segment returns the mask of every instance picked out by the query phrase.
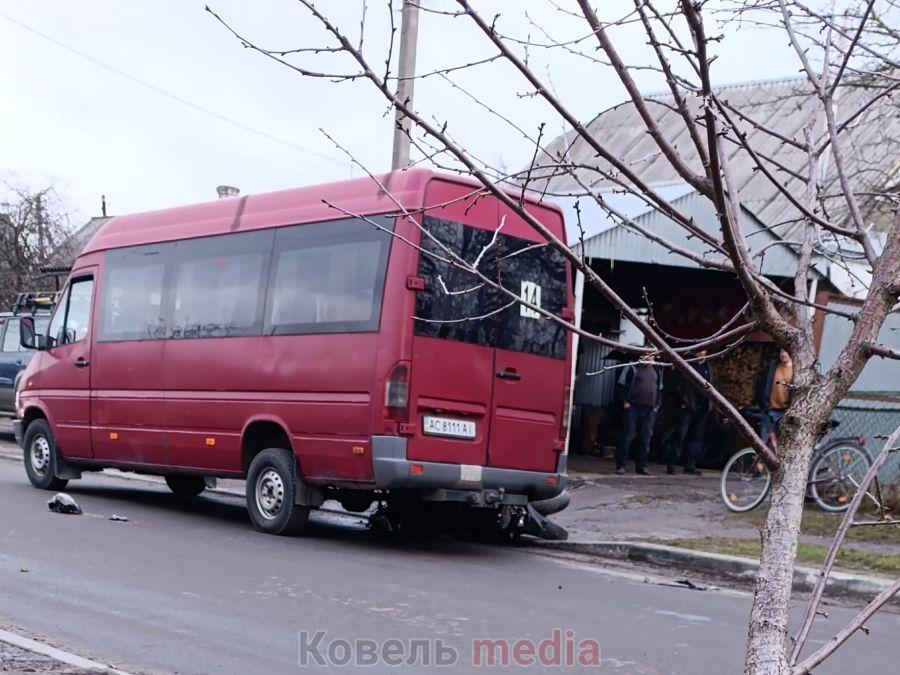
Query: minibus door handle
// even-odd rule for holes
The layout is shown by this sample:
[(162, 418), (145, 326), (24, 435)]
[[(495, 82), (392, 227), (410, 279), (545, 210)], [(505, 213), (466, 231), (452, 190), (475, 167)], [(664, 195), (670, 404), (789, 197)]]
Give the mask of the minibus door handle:
[(85, 359), (81, 357), (80, 357), (74, 361), (74, 365), (78, 368), (82, 368), (86, 367), (90, 365), (90, 362)]
[(504, 370), (499, 370), (495, 372), (496, 377), (507, 380), (518, 381), (522, 379), (522, 376), (517, 373), (514, 369), (508, 369)]

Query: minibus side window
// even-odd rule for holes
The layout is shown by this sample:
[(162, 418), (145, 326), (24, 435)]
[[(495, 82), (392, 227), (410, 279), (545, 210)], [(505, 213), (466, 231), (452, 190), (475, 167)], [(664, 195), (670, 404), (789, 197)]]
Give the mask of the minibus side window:
[(377, 215), (369, 219), (379, 224), (380, 229), (361, 219), (344, 220), (280, 228), (276, 232), (266, 307), (265, 334), (301, 334), (372, 331), (378, 330), (393, 220)]
[(171, 338), (193, 338), (259, 335), (261, 331), (266, 279), (274, 234), (271, 230), (266, 230), (187, 240), (177, 242), (175, 251), (174, 292), (171, 326), (167, 334)]
[(393, 219), (380, 215), (364, 219), (348, 219), (180, 240), (176, 242), (115, 249), (106, 253), (99, 327), (99, 341), (206, 338), (282, 334), (378, 331)]
[(90, 313), (94, 282), (93, 278), (76, 279), (70, 286), (69, 303), (66, 319), (65, 332), (65, 343), (78, 342), (86, 337), (89, 329), (90, 321)]
[(87, 335), (90, 323), (90, 313), (94, 282), (92, 276), (73, 280), (64, 294), (64, 298), (57, 308), (50, 325), (49, 332), (50, 347), (77, 342), (84, 339)]
[(62, 343), (63, 333), (63, 327), (68, 306), (69, 292), (68, 286), (61, 296), (61, 299), (54, 312), (48, 328), (48, 348)]
[(124, 340), (144, 340), (164, 337), (165, 315), (164, 301), (167, 266), (173, 246), (168, 243), (108, 251), (104, 265), (102, 299), (100, 316), (99, 339), (103, 341)]

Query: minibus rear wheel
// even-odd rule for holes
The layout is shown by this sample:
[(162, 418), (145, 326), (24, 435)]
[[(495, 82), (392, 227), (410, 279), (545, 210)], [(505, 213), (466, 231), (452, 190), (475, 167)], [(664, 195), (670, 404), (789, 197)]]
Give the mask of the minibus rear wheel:
[(172, 493), (178, 496), (192, 497), (197, 496), (205, 490), (206, 486), (205, 480), (202, 476), (184, 475), (174, 475), (165, 475), (165, 480)]
[(45, 419), (39, 418), (31, 422), (28, 426), (24, 437), (23, 448), (25, 469), (30, 482), (36, 488), (47, 490), (61, 490), (67, 485), (68, 481), (56, 477), (57, 457), (57, 447), (49, 424)]
[(254, 457), (250, 465), (246, 482), (246, 498), (249, 514), (254, 528), (260, 532), (279, 535), (297, 535), (305, 529), (310, 511), (309, 507), (295, 505), (294, 456), (290, 451), (282, 448), (270, 448), (262, 451)]

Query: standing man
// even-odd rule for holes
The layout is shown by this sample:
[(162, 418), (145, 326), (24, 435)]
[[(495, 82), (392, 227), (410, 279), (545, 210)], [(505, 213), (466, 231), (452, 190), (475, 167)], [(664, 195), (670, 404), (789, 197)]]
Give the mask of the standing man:
[(646, 469), (646, 463), (649, 452), (649, 446), (662, 396), (663, 381), (659, 370), (654, 364), (655, 356), (651, 354), (641, 358), (638, 364), (625, 367), (617, 382), (617, 397), (622, 403), (622, 435), (616, 453), (616, 473), (623, 476), (626, 472), (626, 467), (630, 446), (636, 437), (638, 443), (635, 458), (636, 474), (649, 475)]
[[(677, 401), (679, 408), (676, 429), (670, 445), (667, 461), (667, 474), (674, 474), (679, 454), (684, 465), (684, 473), (696, 475), (702, 474), (695, 466), (702, 447), (708, 415), (711, 409), (711, 403), (701, 390), (680, 374), (676, 374), (675, 384)], [(696, 353), (697, 360), (692, 365), (695, 371), (707, 382), (711, 382), (710, 368), (706, 360), (707, 352), (704, 348)]]
[(780, 426), (780, 422), (790, 404), (791, 395), (790, 388), (793, 381), (793, 369), (790, 354), (782, 347), (777, 361), (770, 363), (759, 383), (757, 394), (757, 402), (761, 411), (760, 430), (760, 437), (764, 442), (768, 442), (768, 437), (773, 429), (777, 432)]

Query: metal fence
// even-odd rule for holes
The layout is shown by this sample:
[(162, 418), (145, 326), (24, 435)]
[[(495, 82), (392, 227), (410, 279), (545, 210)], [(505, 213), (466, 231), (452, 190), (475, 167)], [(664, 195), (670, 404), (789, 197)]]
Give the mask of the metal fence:
[[(846, 398), (833, 412), (832, 417), (840, 421), (840, 426), (831, 432), (828, 438), (850, 436), (866, 438), (866, 446), (874, 459), (883, 449), (887, 438), (900, 424), (900, 397), (861, 397)], [(885, 484), (900, 484), (900, 452), (895, 452), (885, 463), (879, 473), (879, 479)]]

